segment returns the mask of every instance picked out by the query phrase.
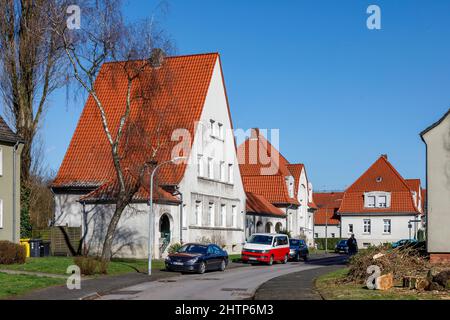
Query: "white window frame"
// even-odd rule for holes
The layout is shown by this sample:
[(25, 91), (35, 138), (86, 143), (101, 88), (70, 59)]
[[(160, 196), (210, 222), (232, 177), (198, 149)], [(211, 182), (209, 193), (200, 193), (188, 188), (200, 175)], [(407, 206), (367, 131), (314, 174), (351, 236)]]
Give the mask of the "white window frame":
[(222, 123), (218, 123), (218, 138), (222, 140), (224, 140), (224, 127)]
[(226, 227), (226, 206), (227, 205), (223, 204), (221, 206), (221, 225), (222, 227)]
[[(370, 191), (372, 192), (368, 192), (364, 193), (364, 206), (365, 208), (376, 209), (381, 209), (390, 208), (391, 204), (391, 194), (390, 192), (380, 191)], [(370, 202), (369, 204), (369, 199), (374, 199), (374, 202), (375, 200), (373, 207)], [(381, 199), (385, 197), (385, 206), (384, 204), (382, 205)]]
[(220, 163), (220, 181), (225, 182), (226, 180), (225, 163), (226, 162), (222, 161)]
[(353, 233), (354, 227), (354, 225), (352, 224), (348, 224), (348, 231), (349, 235), (351, 233)]
[[(386, 234), (391, 234), (392, 232), (392, 223), (391, 219), (383, 219), (383, 233)], [(387, 228), (385, 227), (388, 227), (388, 231), (386, 231)]]
[(234, 165), (231, 163), (229, 163), (228, 166), (228, 183), (233, 184), (234, 182)]
[(199, 154), (198, 156), (197, 154), (197, 170), (198, 176), (203, 177), (204, 175), (204, 170), (203, 155)]
[(371, 219), (363, 219), (363, 234), (371, 234)]
[(366, 201), (367, 206), (365, 207), (370, 208), (375, 208), (376, 206), (376, 196), (372, 195), (368, 195), (367, 198), (367, 203)]
[(214, 179), (214, 163), (213, 158), (208, 157), (208, 164), (207, 162), (208, 170), (208, 178), (210, 179)]
[(232, 227), (237, 228), (238, 224), (237, 226), (237, 207), (238, 206), (234, 205), (232, 207)]
[(216, 122), (214, 120), (210, 119), (210, 136), (215, 137), (215, 133), (216, 129), (215, 131)]
[(202, 224), (202, 202), (200, 201), (196, 201), (195, 204), (195, 223), (197, 226), (201, 226)]
[(3, 229), (3, 201), (4, 200), (0, 199), (0, 229)]
[(212, 227), (216, 226), (215, 225), (215, 208), (214, 203), (210, 202), (208, 205), (208, 208), (209, 224)]
[(182, 207), (182, 228), (186, 228), (187, 226), (187, 219), (186, 204), (183, 204)]
[[(387, 196), (385, 195), (379, 195), (377, 198), (377, 207), (380, 208), (386, 208), (387, 206)], [(384, 202), (381, 201), (384, 199)]]

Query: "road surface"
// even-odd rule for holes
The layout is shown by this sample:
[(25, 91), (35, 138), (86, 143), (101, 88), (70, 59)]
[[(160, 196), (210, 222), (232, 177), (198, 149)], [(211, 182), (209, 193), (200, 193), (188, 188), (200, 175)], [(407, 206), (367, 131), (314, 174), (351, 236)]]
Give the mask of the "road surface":
[(253, 297), (257, 288), (264, 283), (271, 279), (291, 273), (320, 268), (324, 267), (319, 263), (289, 262), (287, 265), (279, 264), (275, 264), (271, 266), (260, 265), (229, 269), (224, 272), (208, 272), (202, 275), (196, 274), (181, 275), (167, 279), (162, 279), (158, 281), (148, 282), (125, 288), (110, 293), (99, 298), (105, 300), (200, 300), (237, 300), (248, 299)]

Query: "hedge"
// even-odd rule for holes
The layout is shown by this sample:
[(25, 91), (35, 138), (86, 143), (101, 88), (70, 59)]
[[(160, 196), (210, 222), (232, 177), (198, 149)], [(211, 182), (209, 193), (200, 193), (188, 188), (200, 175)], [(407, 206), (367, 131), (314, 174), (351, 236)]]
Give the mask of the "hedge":
[[(327, 241), (328, 246), (328, 250), (334, 250), (336, 245), (340, 240), (345, 240), (342, 238), (328, 238), (328, 243)], [(314, 238), (315, 242), (317, 245), (317, 249), (321, 250), (325, 250), (325, 246), (326, 240), (325, 238)]]

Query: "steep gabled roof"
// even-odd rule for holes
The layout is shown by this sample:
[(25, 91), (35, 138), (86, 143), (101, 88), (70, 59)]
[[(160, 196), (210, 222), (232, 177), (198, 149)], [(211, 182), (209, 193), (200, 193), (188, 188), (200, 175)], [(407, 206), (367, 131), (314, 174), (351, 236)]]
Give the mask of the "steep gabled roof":
[(421, 132), (420, 135), (422, 137), (428, 132), (440, 124), (446, 117), (450, 115), (450, 107), (449, 110), (437, 121)]
[(285, 214), (281, 209), (274, 206), (264, 197), (260, 195), (249, 192), (246, 192), (246, 212), (249, 214), (253, 214), (273, 216), (282, 218), (286, 216)]
[(0, 117), (0, 142), (13, 143), (20, 141), (20, 140), (19, 136), (12, 131), (1, 116)]
[(344, 192), (328, 192), (326, 193), (313, 193), (314, 200), (317, 205), (318, 209), (314, 215), (314, 225), (324, 225), (326, 224), (331, 225), (338, 225), (340, 222), (340, 217), (336, 214), (341, 204)]
[[(383, 155), (345, 191), (342, 203), (338, 213), (388, 212), (393, 213), (418, 213), (412, 196), (410, 187), (402, 177), (387, 159), (387, 156)], [(391, 193), (391, 206), (388, 208), (364, 208), (364, 192), (383, 191)]]
[(295, 198), (290, 198), (288, 192), (284, 176), (278, 175), (273, 175), (271, 176), (243, 176), (243, 180), (245, 191), (260, 195), (266, 198), (270, 203), (275, 204), (288, 204), (299, 205), (299, 202)]
[[(159, 163), (171, 159), (172, 148), (180, 141), (171, 141), (171, 136), (173, 131), (180, 128), (185, 129), (194, 137), (195, 131), (195, 123), (200, 120), (201, 115), (215, 65), (220, 57), (217, 53), (183, 56), (166, 57), (163, 63), (159, 68), (150, 68), (142, 77), (136, 89), (145, 90), (150, 87), (158, 88), (149, 93), (149, 102), (143, 107), (142, 100), (138, 97), (132, 101), (132, 113), (129, 121), (134, 126), (126, 129), (136, 130), (135, 134), (129, 134), (135, 142), (124, 139), (128, 145), (134, 146), (129, 153), (126, 165), (131, 171), (136, 163), (142, 164), (146, 157), (145, 153), (150, 151), (157, 140), (160, 146), (156, 159)], [(70, 144), (52, 187), (66, 187), (101, 186), (115, 178), (115, 173), (110, 153), (110, 148), (103, 130), (99, 112), (91, 96), (87, 101)], [(124, 111), (127, 83), (125, 74), (116, 70), (123, 68), (117, 63), (106, 63), (102, 67), (96, 80), (95, 85), (99, 98), (103, 102), (110, 128), (114, 134), (119, 124), (120, 118)], [(158, 177), (161, 185), (176, 185), (183, 179), (186, 164), (165, 166), (161, 168)], [(142, 141), (142, 135), (149, 137), (147, 142)]]

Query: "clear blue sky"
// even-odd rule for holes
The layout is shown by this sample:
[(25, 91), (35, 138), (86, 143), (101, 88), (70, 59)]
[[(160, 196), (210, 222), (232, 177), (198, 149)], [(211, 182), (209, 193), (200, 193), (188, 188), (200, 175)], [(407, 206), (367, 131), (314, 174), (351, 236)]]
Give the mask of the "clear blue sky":
[[(352, 1), (198, 0), (172, 0), (170, 11), (163, 24), (175, 41), (179, 54), (185, 54), (218, 51), (221, 55), (232, 115), (235, 127), (247, 129), (253, 127), (280, 129), (281, 151), (291, 162), (305, 163), (309, 177), (316, 189), (338, 189), (350, 185), (380, 154), (387, 153), (391, 162), (405, 178), (420, 178), (425, 184), (425, 147), (418, 134), (445, 113), (450, 104), (450, 1)], [(84, 104), (82, 100), (66, 102), (64, 90), (53, 97), (43, 130), (47, 161), (54, 170), (58, 169), (69, 143)], [(130, 0), (125, 8), (128, 18), (135, 19), (150, 14), (155, 2)], [(366, 29), (366, 8), (371, 4), (380, 5), (382, 12), (382, 30), (374, 31)]]

